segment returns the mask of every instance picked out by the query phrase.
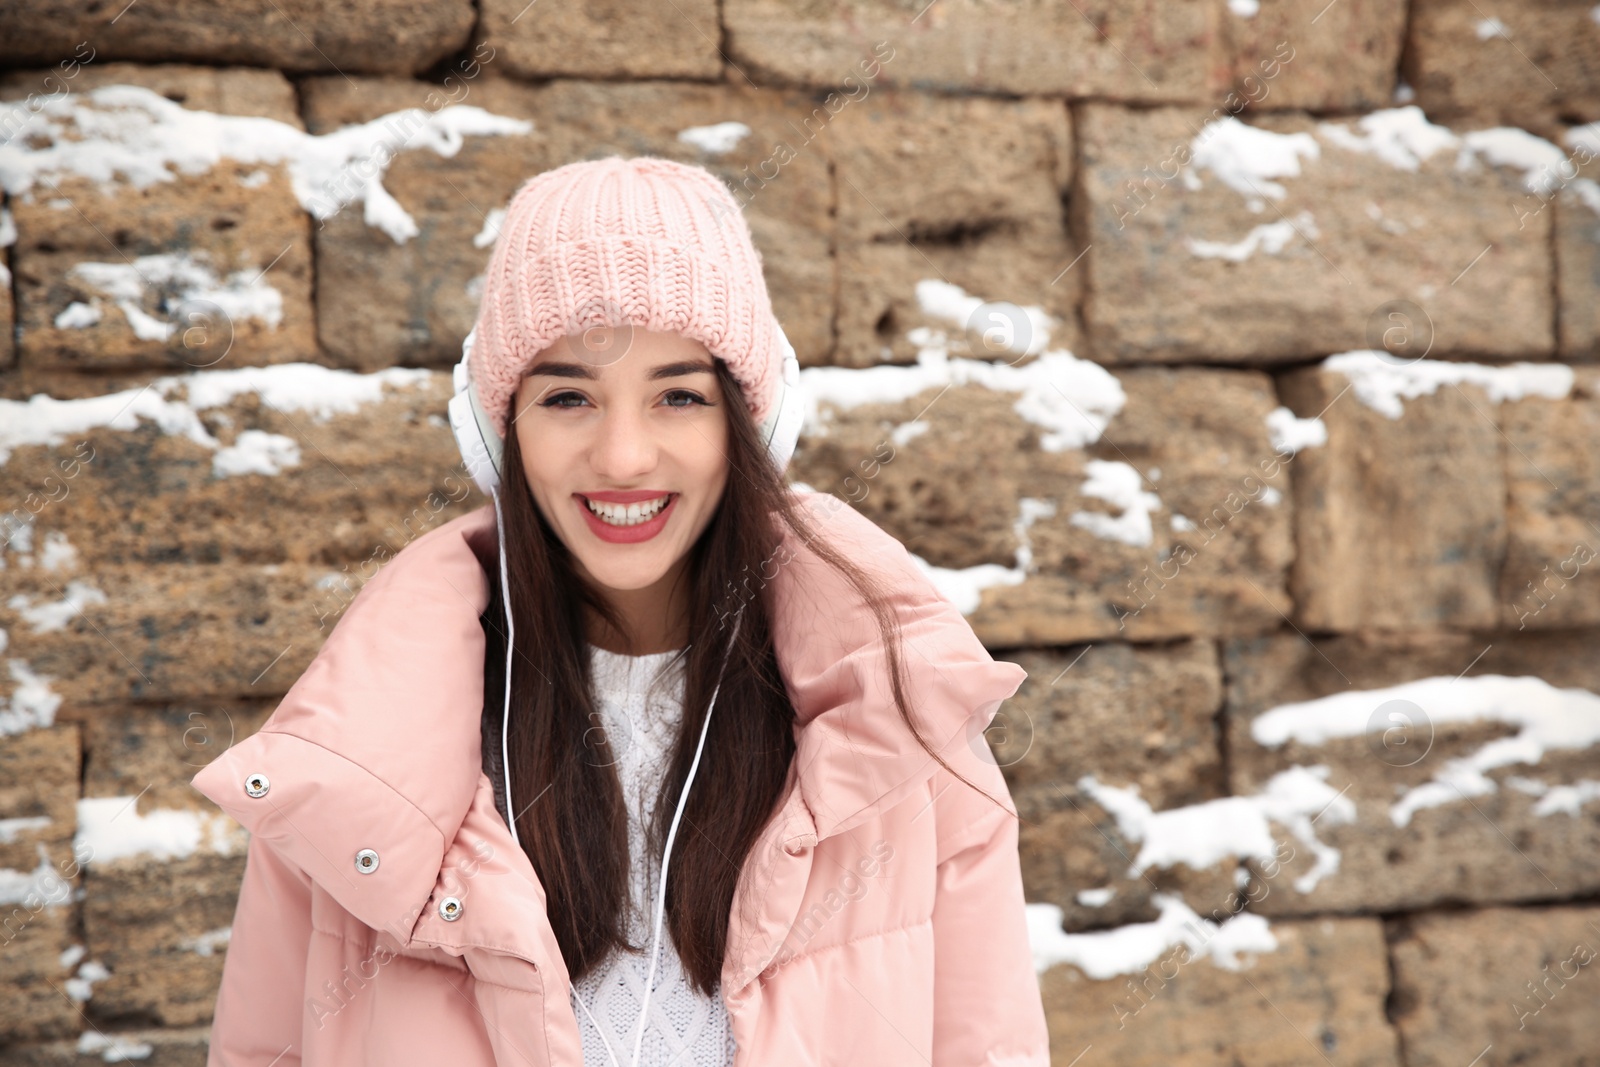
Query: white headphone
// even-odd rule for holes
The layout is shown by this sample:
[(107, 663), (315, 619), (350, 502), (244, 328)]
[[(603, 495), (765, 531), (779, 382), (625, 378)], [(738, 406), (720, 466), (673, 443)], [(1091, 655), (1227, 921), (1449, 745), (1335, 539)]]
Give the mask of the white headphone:
[[(502, 602), (507, 630), (502, 737), (502, 761), (509, 828), (516, 843), (520, 846), (513, 813), (508, 746), (510, 698), (514, 630), (510, 610), (503, 519), (498, 491), (503, 473), (503, 444), (481, 402), (468, 365), (475, 338), (475, 326), (463, 340), (463, 356), (453, 370), (454, 395), (448, 405), (449, 421), (466, 465), (479, 489), (492, 497), (496, 510)], [(795, 351), (780, 327), (777, 329), (783, 353), (777, 400), (759, 428), (760, 436), (780, 471), (785, 470), (796, 446), (804, 418), (804, 402), (799, 386), (799, 367)], [(733, 628), (697, 743), (696, 751), (670, 827), (660, 867), (650, 964), (638, 1021), (631, 1064), (637, 1067), (662, 932), (668, 863), (684, 806), (696, 772), (729, 652), (740, 625), (744, 608), (741, 604), (734, 618)], [(574, 995), (589, 1016), (615, 1067), (621, 1067), (597, 1020), (574, 990)]]

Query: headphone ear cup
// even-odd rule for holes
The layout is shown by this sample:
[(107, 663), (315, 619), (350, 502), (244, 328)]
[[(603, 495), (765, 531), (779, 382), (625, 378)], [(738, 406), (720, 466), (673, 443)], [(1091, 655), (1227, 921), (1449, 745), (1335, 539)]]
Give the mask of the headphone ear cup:
[(774, 409), (769, 415), (765, 428), (768, 449), (780, 471), (785, 470), (794, 452), (803, 426), (805, 405), (800, 388), (799, 366), (795, 351), (780, 327), (779, 332), (783, 353), (781, 372)]
[(482, 407), (470, 374), (469, 361), (475, 338), (476, 326), (464, 337), (462, 358), (453, 369), (453, 385), (455, 393), (447, 405), (449, 421), (465, 466), (476, 484), (486, 496), (493, 495), (500, 482), (503, 448)]

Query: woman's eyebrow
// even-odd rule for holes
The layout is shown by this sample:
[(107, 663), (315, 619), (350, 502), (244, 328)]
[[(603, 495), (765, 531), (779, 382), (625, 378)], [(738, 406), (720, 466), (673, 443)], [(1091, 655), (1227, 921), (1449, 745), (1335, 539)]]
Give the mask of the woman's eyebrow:
[[(528, 377), (543, 375), (562, 378), (594, 379), (598, 376), (588, 364), (552, 361), (536, 364), (528, 373)], [(714, 364), (704, 360), (686, 360), (658, 365), (649, 372), (647, 379), (652, 380), (703, 373), (714, 373)]]

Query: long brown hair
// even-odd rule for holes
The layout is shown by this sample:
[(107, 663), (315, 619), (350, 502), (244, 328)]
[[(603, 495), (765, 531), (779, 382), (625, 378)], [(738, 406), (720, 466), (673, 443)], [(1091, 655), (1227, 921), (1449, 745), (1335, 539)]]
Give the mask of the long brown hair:
[[(874, 614), (888, 652), (894, 702), (920, 745), (968, 786), (920, 734), (907, 709), (898, 623), (877, 580), (833, 549), (809, 524), (773, 463), (722, 359), (713, 360), (728, 416), (728, 476), (721, 504), (689, 555), (689, 643), (658, 677), (684, 669), (683, 714), (646, 832), (650, 854), (659, 859), (694, 753), (725, 651), (727, 662), (694, 783), (684, 807), (668, 869), (665, 924), (690, 984), (709, 997), (720, 977), (737, 880), (752, 846), (780, 801), (795, 748), (795, 713), (777, 663), (771, 628), (770, 582), (747, 578), (765, 573), (781, 544), (779, 519), (807, 546), (850, 580)], [(626, 628), (602, 594), (579, 580), (569, 552), (543, 516), (525, 479), (514, 424), (506, 435), (501, 499), (505, 528), (507, 576), (516, 640), (507, 749), (513, 769), (508, 805), (520, 840), (546, 891), (548, 916), (573, 981), (628, 944), (625, 917), (629, 896), (627, 817), (613, 750), (604, 735), (590, 678), (584, 604), (622, 633)], [(498, 574), (490, 576), (491, 600), (482, 617), (487, 639), (485, 701), (499, 723), (504, 694), (505, 633)]]

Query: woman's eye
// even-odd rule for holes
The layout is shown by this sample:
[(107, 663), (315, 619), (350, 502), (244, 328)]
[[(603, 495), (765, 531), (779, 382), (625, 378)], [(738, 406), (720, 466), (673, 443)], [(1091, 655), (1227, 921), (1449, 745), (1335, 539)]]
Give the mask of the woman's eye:
[[(679, 409), (686, 408), (695, 404), (709, 406), (707, 401), (692, 391), (680, 389), (670, 391), (666, 396), (667, 406)], [(587, 400), (579, 393), (568, 391), (555, 394), (540, 402), (540, 406), (548, 408), (574, 408)], [(687, 403), (674, 403), (674, 398), (685, 398)], [(570, 400), (577, 403), (566, 403)]]

